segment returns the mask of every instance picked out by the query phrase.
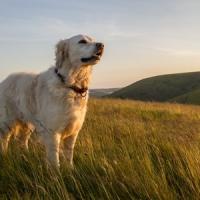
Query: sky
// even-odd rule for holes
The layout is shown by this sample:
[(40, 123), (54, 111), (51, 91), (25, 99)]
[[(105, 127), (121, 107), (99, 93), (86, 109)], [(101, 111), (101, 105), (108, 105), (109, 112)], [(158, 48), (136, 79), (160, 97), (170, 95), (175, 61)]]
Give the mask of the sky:
[(56, 63), (54, 53), (55, 45), (60, 39), (64, 39), (77, 34), (85, 34), (93, 37), (105, 44), (105, 51), (100, 63), (94, 66), (93, 75), (91, 85), (92, 88), (102, 88), (123, 87), (143, 78), (163, 74), (186, 72), (195, 71), (200, 71), (200, 0), (94, 0), (76, 0), (72, 1), (66, 0), (0, 0), (0, 80), (3, 80), (10, 73), (22, 71), (40, 73)]

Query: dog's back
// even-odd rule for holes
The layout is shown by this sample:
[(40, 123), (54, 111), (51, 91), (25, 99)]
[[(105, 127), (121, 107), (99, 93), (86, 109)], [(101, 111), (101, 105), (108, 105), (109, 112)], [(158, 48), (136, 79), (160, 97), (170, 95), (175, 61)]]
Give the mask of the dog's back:
[(35, 82), (36, 75), (32, 74), (24, 73), (19, 73), (17, 74), (13, 74), (6, 78), (0, 85), (0, 114), (1, 112), (0, 119), (4, 118), (12, 120), (16, 119), (21, 117), (21, 115), (27, 113), (27, 109), (31, 109), (31, 105), (30, 105), (33, 101), (34, 100), (33, 91), (36, 83)]

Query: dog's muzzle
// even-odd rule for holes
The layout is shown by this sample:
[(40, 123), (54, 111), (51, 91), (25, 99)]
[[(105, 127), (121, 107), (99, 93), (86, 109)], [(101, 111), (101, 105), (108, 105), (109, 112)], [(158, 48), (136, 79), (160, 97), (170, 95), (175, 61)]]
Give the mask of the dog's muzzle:
[(94, 54), (90, 57), (86, 58), (81, 58), (82, 63), (83, 62), (96, 61), (100, 60), (101, 57), (103, 53), (104, 48), (104, 44), (102, 43), (96, 43), (96, 50)]

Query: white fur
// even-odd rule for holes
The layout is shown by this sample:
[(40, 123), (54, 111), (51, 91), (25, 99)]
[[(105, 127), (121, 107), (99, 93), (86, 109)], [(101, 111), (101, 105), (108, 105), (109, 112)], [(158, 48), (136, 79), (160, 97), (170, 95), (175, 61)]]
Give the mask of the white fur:
[[(88, 86), (92, 69), (91, 70), (92, 65), (96, 64), (99, 60), (92, 60), (91, 62), (83, 63), (80, 58), (90, 57), (96, 52), (96, 43), (90, 38), (87, 36), (79, 35), (65, 40), (61, 40), (56, 47), (56, 65), (43, 73), (37, 74), (20, 73), (11, 75), (0, 84), (0, 133), (2, 150), (6, 152), (10, 136), (13, 134), (22, 135), (22, 140), (27, 149), (28, 147), (28, 141), (31, 131), (35, 129), (45, 146), (47, 151), (47, 156), (49, 160), (57, 166), (59, 166), (59, 152), (61, 145), (64, 147), (64, 153), (67, 160), (72, 164), (74, 146), (78, 133), (81, 128), (85, 118), (88, 94), (84, 97), (83, 97), (67, 87), (73, 85), (75, 85), (80, 88)], [(65, 82), (64, 84), (54, 72), (55, 68), (65, 77)], [(87, 44), (78, 44), (81, 39), (87, 40)]]

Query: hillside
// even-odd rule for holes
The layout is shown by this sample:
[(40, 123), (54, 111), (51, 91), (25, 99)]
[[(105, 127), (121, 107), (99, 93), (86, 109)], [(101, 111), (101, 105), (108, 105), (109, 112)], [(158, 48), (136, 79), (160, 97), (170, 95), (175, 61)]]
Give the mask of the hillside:
[(173, 98), (170, 100), (168, 101), (181, 103), (188, 104), (193, 104), (200, 105), (200, 89), (196, 89), (198, 90), (195, 90), (191, 92), (189, 92), (180, 96)]
[(91, 99), (89, 102), (88, 112), (84, 126), (80, 133), (75, 147), (74, 164), (74, 170), (70, 169), (62, 161), (60, 173), (46, 163), (44, 148), (35, 141), (34, 136), (31, 141), (29, 152), (22, 150), (14, 141), (10, 147), (8, 155), (4, 156), (0, 155), (0, 199), (65, 199), (73, 200), (78, 199), (82, 200), (89, 199), (93, 200), (100, 199), (106, 200), (115, 199), (136, 199), (147, 200), (154, 199), (158, 200), (193, 199), (199, 199), (200, 193), (200, 147), (199, 143), (200, 137), (200, 107), (165, 103), (147, 103), (136, 101), (104, 99)]
[[(176, 97), (181, 96), (189, 92), (192, 96), (191, 92), (196, 91), (194, 90), (200, 89), (200, 72), (192, 72), (190, 73), (173, 74), (167, 75), (163, 75), (144, 79), (134, 83), (111, 94), (110, 97), (114, 97), (126, 99), (133, 99), (147, 101), (157, 101), (161, 102), (168, 101)], [(183, 103), (182, 98), (177, 98), (176, 101), (179, 102), (179, 99)], [(200, 103), (200, 98), (198, 101), (198, 99), (193, 102), (196, 103)], [(191, 103), (193, 103), (188, 100), (184, 102)]]

